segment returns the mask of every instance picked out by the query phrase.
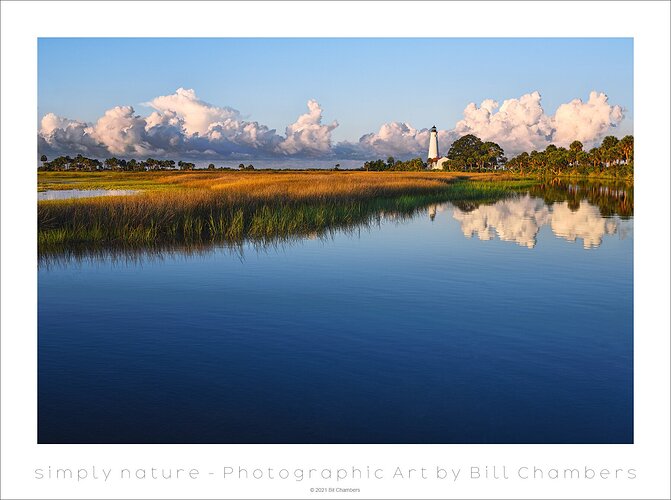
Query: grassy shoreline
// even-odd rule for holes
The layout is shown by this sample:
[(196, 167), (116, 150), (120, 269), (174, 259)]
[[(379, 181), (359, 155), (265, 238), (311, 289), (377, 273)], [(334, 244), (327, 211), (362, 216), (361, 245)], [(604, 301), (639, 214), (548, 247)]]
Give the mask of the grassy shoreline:
[(53, 251), (75, 246), (143, 246), (179, 242), (261, 240), (315, 234), (366, 223), (383, 212), (409, 215), (430, 204), (453, 200), (468, 201), (494, 201), (531, 185), (534, 181), (497, 175), (430, 172), (224, 172), (66, 173), (39, 173), (37, 187), (45, 189), (141, 189), (138, 195), (42, 201), (38, 202), (38, 250)]

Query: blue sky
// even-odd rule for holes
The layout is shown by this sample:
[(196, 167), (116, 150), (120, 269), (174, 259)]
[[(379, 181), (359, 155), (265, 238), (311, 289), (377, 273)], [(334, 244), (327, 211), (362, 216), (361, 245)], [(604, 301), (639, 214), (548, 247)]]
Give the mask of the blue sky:
[(439, 129), (452, 130), (468, 103), (492, 99), (500, 102), (539, 90), (545, 114), (553, 114), (560, 104), (579, 98), (586, 102), (592, 89), (607, 94), (609, 104), (622, 106), (625, 115), (618, 128), (620, 136), (633, 130), (633, 39), (323, 39), (143, 39), (93, 39), (39, 39), (38, 119), (49, 113), (75, 120), (94, 123), (106, 110), (118, 105), (132, 105), (138, 115), (147, 116), (154, 110), (142, 105), (157, 96), (173, 94), (177, 88), (194, 89), (199, 99), (217, 106), (229, 106), (240, 111), (241, 118), (262, 123), (280, 134), (306, 110), (307, 99), (316, 99), (323, 111), (324, 122), (338, 121), (339, 126), (332, 131), (331, 141), (358, 141), (362, 135), (377, 131), (384, 122), (404, 121), (419, 129), (436, 125)]

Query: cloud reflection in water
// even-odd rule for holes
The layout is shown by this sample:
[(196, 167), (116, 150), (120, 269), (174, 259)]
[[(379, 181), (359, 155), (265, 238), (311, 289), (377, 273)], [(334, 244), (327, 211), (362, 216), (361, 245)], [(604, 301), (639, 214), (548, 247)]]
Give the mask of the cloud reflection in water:
[[(598, 208), (583, 199), (577, 207), (570, 208), (568, 201), (558, 202), (548, 205), (542, 199), (526, 195), (519, 198), (502, 200), (490, 205), (481, 205), (471, 210), (463, 210), (457, 207), (453, 207), (453, 218), (460, 222), (463, 235), (469, 238), (475, 236), (484, 241), (490, 240), (497, 236), (503, 241), (510, 241), (529, 248), (535, 248), (538, 230), (545, 225), (549, 225), (556, 236), (572, 242), (581, 239), (585, 249), (595, 248), (601, 245), (604, 235), (620, 234), (624, 238), (631, 230), (620, 217), (603, 217)], [(438, 212), (445, 211), (445, 206), (434, 206), (429, 209), (429, 216), (433, 220)]]

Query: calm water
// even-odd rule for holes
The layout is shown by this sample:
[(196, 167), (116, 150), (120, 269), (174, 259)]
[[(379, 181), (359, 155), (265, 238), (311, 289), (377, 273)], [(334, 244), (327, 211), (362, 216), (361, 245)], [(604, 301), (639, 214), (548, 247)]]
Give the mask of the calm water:
[(610, 211), (584, 200), (549, 203), (531, 194), (490, 205), (441, 205), (429, 207), (407, 221), (382, 216), (379, 226), (259, 249), (250, 243), (235, 249), (219, 247), (197, 252), (55, 260), (41, 264), (39, 272), (39, 443), (633, 443), (633, 218), (601, 215)]
[(87, 190), (72, 189), (70, 190), (49, 190), (38, 192), (38, 201), (45, 200), (53, 200), (79, 198), (84, 198), (106, 196), (115, 196), (130, 195), (138, 193), (138, 191), (132, 190), (109, 190), (105, 189)]

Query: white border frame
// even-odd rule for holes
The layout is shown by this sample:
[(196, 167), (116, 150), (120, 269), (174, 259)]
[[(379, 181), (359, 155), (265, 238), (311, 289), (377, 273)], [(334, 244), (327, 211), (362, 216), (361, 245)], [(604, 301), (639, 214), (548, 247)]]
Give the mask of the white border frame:
[[(665, 2), (487, 2), (465, 3), (421, 2), (254, 2), (248, 3), (180, 2), (2, 2), (2, 158), (2, 498), (297, 498), (340, 497), (344, 494), (310, 494), (309, 487), (335, 486), (327, 481), (236, 481), (205, 477), (208, 470), (220, 471), (227, 465), (304, 467), (377, 466), (389, 471), (396, 467), (496, 465), (584, 466), (637, 469), (637, 480), (525, 481), (363, 481), (338, 485), (362, 489), (349, 498), (669, 498), (669, 489), (669, 45), (669, 4)], [(426, 36), (422, 26), (436, 21), (445, 37), (512, 36), (547, 37), (587, 36), (602, 37), (635, 37), (636, 179), (635, 294), (635, 445), (36, 445), (36, 204), (34, 159), (36, 148), (37, 38), (60, 36), (390, 36)], [(199, 467), (203, 472), (200, 480), (175, 482), (78, 483), (33, 480), (33, 469), (48, 466)]]

